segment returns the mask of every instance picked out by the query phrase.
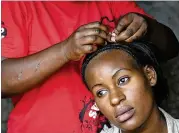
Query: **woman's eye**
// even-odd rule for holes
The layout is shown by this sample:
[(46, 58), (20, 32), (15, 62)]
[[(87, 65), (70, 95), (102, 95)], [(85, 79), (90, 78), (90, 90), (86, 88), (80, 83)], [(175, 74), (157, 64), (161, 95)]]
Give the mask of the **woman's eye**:
[(123, 77), (118, 80), (118, 85), (124, 85), (129, 81), (129, 77)]
[(107, 92), (107, 90), (101, 90), (97, 91), (96, 95), (99, 97), (100, 97), (104, 96)]

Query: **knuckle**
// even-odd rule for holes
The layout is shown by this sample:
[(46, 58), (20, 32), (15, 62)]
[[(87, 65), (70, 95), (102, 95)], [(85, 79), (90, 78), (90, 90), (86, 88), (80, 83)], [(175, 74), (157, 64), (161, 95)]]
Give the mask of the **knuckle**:
[(134, 15), (135, 17), (135, 14), (131, 13), (129, 13), (128, 16), (127, 20), (128, 19), (129, 20), (133, 18)]
[(75, 35), (74, 33), (74, 37), (75, 39), (79, 38), (80, 34), (80, 31), (76, 31)]
[(141, 16), (137, 14), (135, 14), (134, 20), (135, 20), (141, 23), (142, 21), (143, 23), (144, 18)]
[(140, 22), (136, 21), (133, 22), (135, 27), (137, 28), (137, 27), (141, 26)]
[(109, 30), (108, 29), (108, 27), (102, 24), (101, 24), (99, 28), (105, 31)]
[(108, 31), (108, 27), (104, 26), (103, 30), (104, 28), (104, 31)]
[(126, 20), (125, 19), (121, 19), (121, 21), (119, 21), (118, 26), (122, 27), (125, 26), (125, 22)]
[(126, 29), (126, 36), (132, 36), (134, 33), (133, 29)]
[(91, 36), (89, 37), (90, 41), (95, 42), (97, 38), (96, 36)]

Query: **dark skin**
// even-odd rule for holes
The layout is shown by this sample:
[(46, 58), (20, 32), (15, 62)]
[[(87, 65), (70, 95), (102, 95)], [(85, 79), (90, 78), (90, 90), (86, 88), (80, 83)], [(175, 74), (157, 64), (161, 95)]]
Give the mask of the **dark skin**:
[[(85, 25), (82, 26), (73, 33), (68, 39), (49, 48), (37, 53), (30, 56), (27, 56), (23, 58), (11, 59), (6, 59), (2, 61), (2, 88), (1, 90), (4, 97), (15, 95), (26, 92), (36, 85), (40, 84), (41, 83), (50, 76), (58, 70), (64, 65), (70, 61), (72, 61), (79, 60), (84, 54), (92, 52), (96, 49), (96, 46), (92, 46), (91, 44), (101, 45), (104, 44), (104, 40), (106, 39), (107, 33), (106, 35), (107, 29), (104, 25), (100, 25), (99, 22), (96, 22)], [(98, 32), (101, 31), (100, 33)]]
[[(32, 55), (21, 58), (11, 59), (3, 59), (1, 67), (2, 67), (2, 90), (1, 88), (2, 93), (2, 97), (8, 97), (14, 95), (20, 94), (26, 92), (34, 87), (39, 84), (44, 82), (50, 76), (60, 69), (63, 66), (70, 61), (74, 61), (79, 60), (82, 56), (86, 54), (94, 51), (97, 49), (96, 45), (104, 45), (104, 41), (114, 41), (110, 39), (113, 38), (112, 37), (108, 30), (106, 26), (102, 25), (101, 26), (99, 22), (95, 22), (84, 25), (80, 27), (70, 36), (64, 41), (54, 45), (44, 50)], [(166, 60), (174, 57), (178, 54), (179, 46), (178, 42), (172, 31), (167, 27), (159, 23), (152, 19), (142, 16), (136, 15), (132, 13), (131, 15), (129, 13), (120, 19), (114, 31), (117, 37), (115, 41), (132, 41), (139, 38), (144, 37), (155, 44), (159, 44), (157, 46), (165, 61)], [(133, 34), (129, 34), (127, 29), (131, 29)], [(148, 29), (147, 29), (145, 24), (150, 25)], [(125, 23), (120, 28), (121, 23)], [(140, 29), (140, 35), (138, 30), (136, 29)], [(155, 30), (149, 30), (153, 28)], [(134, 20), (136, 21), (131, 21), (131, 19)], [(133, 16), (129, 18), (128, 16)], [(144, 19), (147, 21), (142, 21)], [(135, 24), (131, 23), (135, 22)], [(118, 29), (121, 28), (122, 30)]]
[[(85, 72), (85, 77), (88, 87), (94, 96), (97, 105), (100, 110), (107, 118), (111, 122), (122, 130), (122, 133), (167, 133), (167, 126), (165, 120), (161, 115), (155, 102), (152, 91), (152, 87), (156, 84), (157, 80), (157, 76), (155, 71), (152, 66), (145, 65), (147, 66), (140, 68), (135, 66), (134, 61), (131, 56), (129, 56), (126, 52), (119, 50), (112, 50), (110, 51), (101, 53), (92, 59), (88, 65)], [(124, 121), (122, 120), (126, 118), (125, 114), (118, 119), (115, 115), (117, 110), (126, 106), (130, 106), (134, 109), (134, 114), (128, 119)]]
[[(143, 15), (134, 13), (129, 13), (120, 18), (119, 20), (116, 27), (113, 32), (112, 37), (112, 41), (121, 42), (119, 41), (131, 42), (135, 40), (143, 38), (143, 39), (153, 43), (159, 50), (163, 61), (167, 60), (172, 58), (178, 54), (179, 44), (174, 34), (170, 28), (160, 23), (155, 20)], [(158, 45), (155, 44), (160, 44)], [(172, 54), (173, 52), (173, 56)]]

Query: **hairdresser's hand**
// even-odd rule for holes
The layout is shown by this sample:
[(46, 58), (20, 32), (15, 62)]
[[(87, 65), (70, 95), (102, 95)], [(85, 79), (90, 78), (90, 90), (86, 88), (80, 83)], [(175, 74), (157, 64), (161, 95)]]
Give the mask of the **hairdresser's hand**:
[(117, 26), (115, 29), (112, 34), (111, 41), (112, 41), (121, 42), (119, 41), (131, 42), (144, 36), (147, 32), (147, 28), (148, 26), (146, 21), (145, 18), (140, 15), (139, 15), (135, 13), (129, 13), (125, 15), (120, 19), (119, 20)]
[(66, 56), (68, 60), (78, 60), (85, 54), (90, 53), (96, 50), (97, 48), (96, 44), (97, 45), (103, 45), (107, 37), (107, 27), (106, 27), (98, 22), (94, 22), (82, 26), (77, 29), (65, 42), (65, 50)]

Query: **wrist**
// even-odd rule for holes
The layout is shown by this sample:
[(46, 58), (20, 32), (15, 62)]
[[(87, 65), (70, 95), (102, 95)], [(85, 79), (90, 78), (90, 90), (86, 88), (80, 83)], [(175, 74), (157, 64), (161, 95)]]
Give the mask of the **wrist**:
[(70, 54), (68, 44), (68, 40), (64, 40), (66, 41), (62, 42), (62, 44), (60, 44), (62, 48), (62, 53), (65, 61), (67, 62), (71, 61), (71, 59), (69, 55), (70, 55), (69, 52)]

